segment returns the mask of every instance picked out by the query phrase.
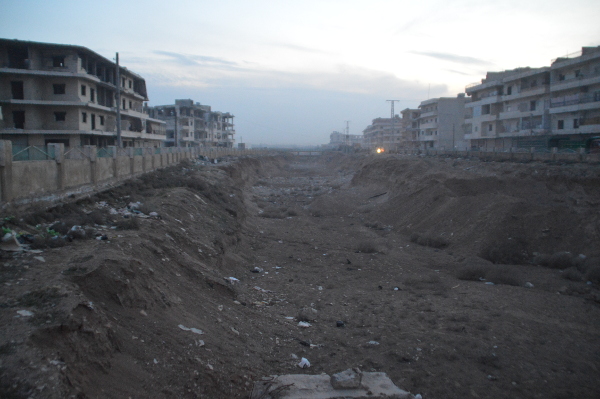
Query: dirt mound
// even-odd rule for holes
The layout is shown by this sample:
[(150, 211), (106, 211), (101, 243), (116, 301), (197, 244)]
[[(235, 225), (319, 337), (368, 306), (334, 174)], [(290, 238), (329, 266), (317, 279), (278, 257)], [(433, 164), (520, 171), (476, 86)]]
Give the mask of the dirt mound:
[[(38, 239), (40, 251), (17, 254), (1, 253), (0, 330), (0, 396), (18, 398), (108, 397), (211, 398), (247, 398), (254, 382), (267, 375), (336, 373), (354, 366), (370, 372), (386, 372), (398, 387), (433, 398), (492, 397), (590, 397), (599, 390), (595, 375), (600, 364), (598, 320), (600, 313), (598, 226), (599, 186), (597, 170), (572, 165), (500, 164), (462, 160), (326, 155), (319, 157), (282, 156), (232, 159), (212, 166), (191, 162), (148, 174), (90, 198), (50, 209), (38, 209), (22, 216), (3, 215), (4, 226), (20, 232), (19, 238)], [(311, 368), (301, 370), (297, 365), (302, 356), (310, 360)]]

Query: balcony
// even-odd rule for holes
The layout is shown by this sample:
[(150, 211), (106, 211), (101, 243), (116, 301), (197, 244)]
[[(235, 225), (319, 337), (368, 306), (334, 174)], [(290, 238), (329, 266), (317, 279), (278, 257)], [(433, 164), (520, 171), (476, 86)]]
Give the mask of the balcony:
[(553, 82), (551, 86), (551, 92), (554, 92), (577, 88), (594, 84), (600, 84), (600, 73), (591, 73), (593, 74), (580, 75), (574, 78), (562, 80), (562, 81)]
[(510, 95), (504, 95), (501, 97), (502, 101), (507, 101), (525, 98), (530, 97), (539, 96), (550, 92), (550, 88), (549, 84), (544, 84), (544, 85), (525, 88), (520, 90), (518, 93), (514, 93)]
[(581, 94), (576, 94), (568, 96), (552, 98), (550, 102), (550, 113), (554, 114), (566, 112), (575, 112), (600, 108), (600, 96), (597, 92), (593, 94), (589, 93), (585, 93)]

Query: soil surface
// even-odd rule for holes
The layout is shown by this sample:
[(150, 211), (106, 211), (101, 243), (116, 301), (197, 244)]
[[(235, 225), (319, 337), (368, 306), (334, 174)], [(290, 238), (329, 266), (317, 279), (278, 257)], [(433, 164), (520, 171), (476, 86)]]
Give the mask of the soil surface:
[[(17, 232), (26, 250), (19, 252), (0, 251), (0, 398), (249, 398), (254, 382), (268, 375), (336, 373), (352, 367), (387, 373), (397, 386), (425, 398), (597, 398), (600, 388), (600, 165), (488, 162), (464, 159), (325, 154), (319, 157), (268, 156), (221, 160), (218, 164), (190, 162), (142, 176), (92, 197), (48, 209), (4, 210), (4, 230)], [(308, 369), (297, 366), (303, 356), (312, 364)]]

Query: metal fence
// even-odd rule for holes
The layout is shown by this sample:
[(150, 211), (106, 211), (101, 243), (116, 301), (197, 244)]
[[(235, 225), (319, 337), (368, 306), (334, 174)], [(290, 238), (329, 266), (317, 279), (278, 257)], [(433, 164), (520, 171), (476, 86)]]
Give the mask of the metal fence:
[(54, 147), (42, 146), (34, 146), (12, 145), (12, 151), (13, 161), (32, 161), (47, 160), (51, 160), (55, 159)]

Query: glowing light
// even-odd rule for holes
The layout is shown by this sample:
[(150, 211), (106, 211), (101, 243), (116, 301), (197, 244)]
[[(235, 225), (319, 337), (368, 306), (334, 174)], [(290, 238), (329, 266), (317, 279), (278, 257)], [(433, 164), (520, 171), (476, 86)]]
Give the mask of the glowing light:
[(385, 151), (384, 148), (377, 148), (376, 151), (378, 153), (383, 153)]

